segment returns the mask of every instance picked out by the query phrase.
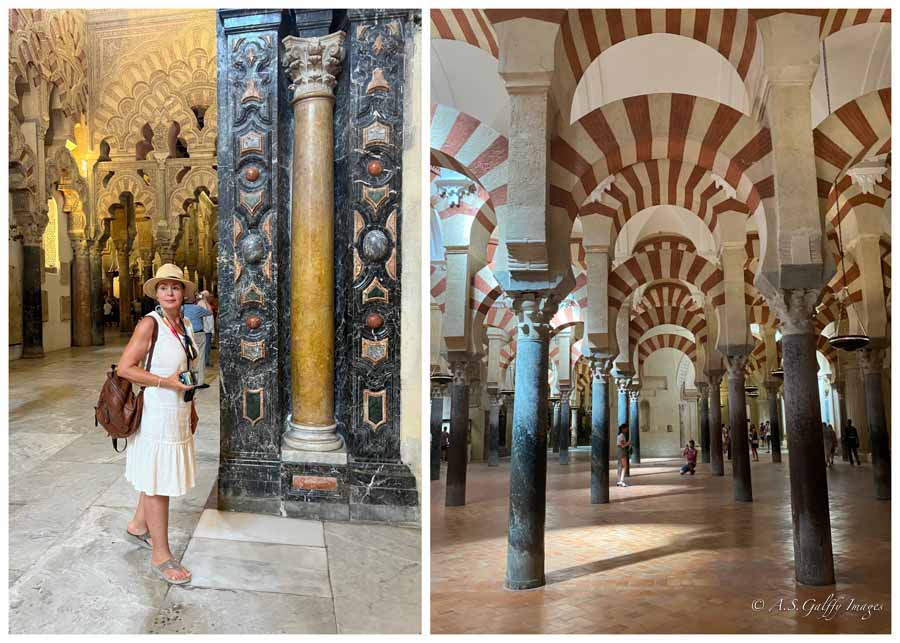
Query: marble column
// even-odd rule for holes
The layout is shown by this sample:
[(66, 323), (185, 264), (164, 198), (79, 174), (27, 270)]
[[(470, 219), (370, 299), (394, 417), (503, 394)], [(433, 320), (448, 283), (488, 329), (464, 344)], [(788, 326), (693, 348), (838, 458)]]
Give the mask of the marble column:
[(577, 407), (572, 407), (570, 411), (570, 447), (573, 448), (577, 447), (578, 439), (580, 412), (579, 414), (580, 409)]
[(731, 430), (732, 451), (733, 487), (735, 501), (752, 502), (752, 490), (747, 418), (746, 409), (745, 370), (749, 356), (747, 353), (736, 353), (726, 357), (728, 381), (729, 422)]
[(105, 344), (105, 321), (103, 313), (103, 308), (105, 300), (104, 283), (102, 268), (102, 259), (103, 243), (95, 242), (90, 249), (91, 302), (92, 310), (91, 344), (95, 346)]
[(450, 385), (451, 411), (450, 441), (446, 479), (445, 506), (465, 506), (468, 451), (469, 402), (468, 360), (455, 360), (450, 362), (450, 373), (453, 379)]
[[(141, 268), (140, 283), (143, 284), (154, 276), (152, 261), (152, 256), (150, 252), (141, 252)], [(142, 294), (141, 300), (142, 304), (142, 311), (145, 315), (154, 309), (156, 303), (152, 299)], [(203, 289), (198, 283), (198, 292)]]
[(784, 380), (785, 422), (790, 429), (787, 433), (792, 511), (795, 576), (800, 583), (812, 585), (830, 585), (835, 583), (831, 536), (828, 489), (817, 382), (816, 333), (813, 324), (815, 306), (819, 299), (819, 289), (798, 289), (785, 291), (781, 301), (773, 302), (776, 314), (781, 321)]
[[(631, 379), (630, 377), (617, 377), (616, 382), (618, 391), (617, 410), (617, 423), (616, 428), (613, 434), (617, 436), (619, 427), (624, 424), (628, 427), (629, 421), (629, 390)], [(625, 472), (626, 477), (630, 476), (630, 459), (626, 459)]]
[(91, 288), (91, 242), (84, 239), (75, 239), (72, 243), (74, 257), (72, 275), (72, 345), (82, 347), (92, 345), (92, 311)]
[(286, 447), (304, 451), (327, 452), (345, 449), (343, 438), (337, 434), (334, 413), (334, 200), (333, 132), (334, 89), (344, 55), (344, 32), (336, 32), (323, 37), (303, 38), (288, 36), (283, 39), (286, 71), (291, 81), (294, 128), (291, 193), (291, 329), (290, 333), (291, 409), (283, 442)]
[(119, 328), (122, 333), (129, 333), (133, 330), (133, 326), (131, 314), (132, 289), (131, 274), (129, 264), (130, 253), (124, 241), (116, 245), (116, 252), (118, 269), (119, 295)]
[(859, 359), (864, 375), (866, 406), (869, 431), (870, 454), (874, 478), (875, 498), (883, 500), (890, 500), (891, 495), (890, 454), (882, 381), (882, 376), (884, 352), (882, 348), (876, 347), (859, 351)]
[(550, 432), (550, 440), (553, 453), (558, 453), (560, 440), (559, 438), (560, 432), (560, 418), (561, 400), (552, 398), (550, 400), (552, 416)]
[(774, 463), (782, 463), (781, 446), (781, 440), (780, 417), (778, 402), (778, 389), (780, 385), (778, 382), (768, 382), (765, 386), (768, 396), (771, 443), (771, 461)]
[(630, 408), (629, 412), (630, 418), (630, 423), (629, 430), (632, 447), (630, 462), (637, 464), (641, 463), (640, 446), (639, 404), (640, 391), (636, 388), (629, 391)]
[(591, 504), (609, 503), (609, 463), (610, 435), (609, 418), (610, 414), (609, 399), (609, 370), (611, 365), (609, 360), (593, 360), (592, 365), (592, 404), (591, 427)]
[(512, 434), (514, 411), (514, 395), (511, 393), (504, 393), (504, 399), (505, 414), (504, 412), (505, 426), (503, 429), (505, 432), (505, 447), (507, 451), (511, 450), (512, 440)]
[(701, 463), (710, 463), (710, 430), (709, 401), (708, 397), (709, 385), (702, 382), (697, 384), (697, 388), (700, 396), (700, 445), (701, 449), (700, 458)]
[(23, 287), (22, 292), (23, 314), (23, 349), (22, 358), (38, 358), (44, 356), (43, 345), (43, 319), (41, 273), (42, 269), (41, 242), (41, 231), (26, 231), (23, 238)]
[(560, 391), (561, 399), (559, 405), (559, 428), (558, 432), (559, 454), (559, 465), (568, 465), (570, 461), (569, 453), (570, 435), (570, 400), (569, 402), (570, 388), (561, 386)]
[(849, 462), (849, 453), (846, 440), (843, 440), (844, 428), (846, 424), (847, 414), (847, 406), (845, 394), (846, 390), (845, 380), (842, 378), (836, 380), (834, 386), (835, 394), (837, 395), (839, 412), (840, 416), (839, 423), (835, 425), (836, 433), (838, 438), (842, 461)]
[(720, 388), (723, 372), (719, 370), (706, 372), (709, 382), (709, 403), (710, 441), (710, 454), (711, 474), (715, 476), (724, 476), (724, 460), (721, 410), (721, 392)]
[(488, 466), (495, 467), (499, 465), (499, 453), (500, 415), (501, 397), (495, 390), (489, 394), (490, 399), (489, 422), (489, 439)]
[[(444, 395), (444, 387), (441, 382), (435, 380), (433, 375), (431, 383), (431, 401), (430, 424), (431, 443), (430, 446), (430, 480), (440, 480), (441, 444), (441, 440), (443, 413)], [(437, 376), (442, 378), (447, 376)]]
[(515, 398), (510, 478), (510, 494), (507, 559), (505, 585), (508, 589), (519, 590), (535, 588), (544, 585), (544, 535), (546, 508), (547, 432), (547, 376), (549, 357), (550, 320), (555, 310), (555, 306), (544, 307), (545, 300), (527, 295), (514, 299), (514, 309), (518, 315), (517, 350), (515, 366)]

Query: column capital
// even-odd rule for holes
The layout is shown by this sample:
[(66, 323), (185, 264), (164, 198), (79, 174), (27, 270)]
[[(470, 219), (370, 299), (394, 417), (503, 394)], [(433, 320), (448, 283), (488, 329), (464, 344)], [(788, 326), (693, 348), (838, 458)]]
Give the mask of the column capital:
[(705, 371), (708, 381), (711, 387), (720, 388), (721, 384), (725, 371), (720, 369), (713, 369)]
[(291, 83), (289, 89), (293, 92), (292, 103), (312, 97), (321, 97), (334, 98), (333, 90), (337, 83), (336, 77), (340, 74), (344, 57), (344, 42), (347, 34), (340, 31), (321, 37), (302, 38), (294, 36), (287, 36), (282, 41), (285, 53), (283, 64)]
[(696, 382), (696, 386), (701, 396), (705, 398), (708, 394), (710, 386), (708, 382)]
[(778, 390), (781, 386), (781, 382), (774, 380), (769, 380), (764, 382), (764, 387), (770, 397), (777, 394)]
[(727, 370), (729, 379), (743, 379), (745, 376), (745, 371), (749, 358), (749, 353), (733, 353), (733, 354), (725, 356), (725, 362), (727, 366)]
[(593, 379), (602, 379), (603, 381), (607, 381), (613, 365), (613, 358), (605, 357), (600, 358), (591, 358), (590, 363), (591, 373)]
[(867, 348), (862, 350), (858, 351), (859, 359), (859, 364), (864, 374), (880, 374), (883, 369), (884, 350), (880, 348)]
[(636, 400), (640, 398), (641, 391), (639, 388), (633, 387), (628, 390), (628, 394), (630, 399), (632, 400)]
[(774, 295), (765, 297), (770, 309), (774, 312), (781, 323), (781, 331), (783, 335), (811, 334), (815, 331), (813, 325), (815, 314), (815, 310), (821, 298), (822, 290), (817, 288), (806, 288), (802, 289), (795, 289), (777, 290)]
[(77, 257), (86, 258), (91, 256), (93, 243), (91, 239), (81, 238), (74, 238), (70, 239), (74, 255)]
[(513, 297), (513, 309), (518, 319), (518, 336), (538, 340), (549, 340), (551, 331), (550, 322), (558, 307), (558, 302), (554, 301), (553, 297), (546, 296), (535, 293), (527, 293)]
[(629, 389), (632, 380), (631, 376), (623, 375), (616, 375), (615, 378), (616, 385), (619, 392), (627, 392)]
[(452, 358), (449, 362), (449, 371), (452, 378), (452, 385), (468, 385), (468, 374), (470, 359)]

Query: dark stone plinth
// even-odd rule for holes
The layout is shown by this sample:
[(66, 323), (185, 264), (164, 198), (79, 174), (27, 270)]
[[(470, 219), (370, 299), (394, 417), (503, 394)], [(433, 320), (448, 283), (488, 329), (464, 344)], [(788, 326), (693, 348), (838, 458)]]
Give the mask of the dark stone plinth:
[(781, 444), (781, 438), (780, 415), (778, 405), (777, 394), (772, 390), (769, 399), (769, 404), (771, 459), (771, 463), (782, 463)]
[(43, 324), (42, 301), (41, 272), (42, 266), (41, 247), (32, 245), (23, 245), (23, 288), (22, 292), (23, 312), (23, 357), (28, 358), (43, 357)]
[(639, 398), (635, 395), (630, 396), (630, 439), (632, 443), (630, 461), (637, 464), (641, 463), (640, 448), (639, 404)]
[(430, 434), (431, 438), (430, 449), (430, 480), (440, 480), (441, 444), (441, 440), (443, 405), (443, 398), (432, 398), (431, 403), (430, 426)]
[(349, 504), (350, 493), (349, 476), (349, 467), (345, 464), (335, 464), (304, 462), (281, 462), (281, 494), (284, 499), (285, 511), (289, 516), (324, 520), (346, 520), (350, 519)]
[(735, 369), (729, 369), (728, 381), (729, 417), (731, 430), (733, 483), (734, 500), (745, 502), (752, 502), (752, 489), (746, 405), (745, 378), (742, 366)]
[(355, 520), (374, 520), (394, 522), (416, 522), (420, 519), (419, 502), (415, 477), (406, 465), (390, 463), (362, 462), (352, 462), (350, 466), (350, 519)]
[(710, 432), (710, 468), (712, 476), (724, 476), (724, 460), (721, 410), (721, 395), (720, 391), (721, 375), (716, 375), (710, 377), (709, 400)]
[(521, 590), (542, 586), (545, 582), (544, 567), (544, 535), (546, 512), (547, 430), (547, 374), (549, 354), (549, 328), (536, 331), (532, 325), (527, 333), (523, 332), (523, 323), (518, 329), (515, 381), (515, 398), (510, 476), (510, 498), (507, 559), (505, 585), (508, 589)]
[(571, 441), (570, 408), (568, 397), (567, 396), (561, 401), (559, 415), (560, 415), (559, 434), (559, 465), (566, 465), (570, 464), (569, 447)]
[(879, 368), (879, 372), (869, 372), (864, 375), (864, 381), (871, 461), (873, 470), (875, 495), (877, 499), (889, 500), (891, 496), (891, 487), (889, 437), (887, 429), (881, 373)]
[(707, 394), (702, 394), (700, 398), (700, 421), (701, 463), (710, 463), (710, 434), (709, 411), (709, 402)]
[(609, 450), (610, 446), (609, 423), (609, 385), (606, 375), (592, 377), (591, 457), (591, 504), (609, 503)]
[(217, 499), (218, 497), (218, 509), (230, 511), (250, 511), (276, 515), (280, 513), (281, 495), (280, 461), (274, 460), (266, 460), (250, 458), (222, 458), (219, 465)]
[(465, 500), (467, 464), (468, 413), (469, 409), (468, 394), (469, 386), (464, 382), (450, 384), (451, 406), (451, 417), (450, 440), (446, 479), (446, 485), (445, 506), (465, 506)]
[(798, 582), (810, 585), (830, 585), (835, 583), (830, 524), (830, 515), (818, 387), (815, 336), (811, 333), (783, 335), (782, 341), (784, 380), (785, 420), (790, 429), (787, 433), (791, 492), (795, 575)]

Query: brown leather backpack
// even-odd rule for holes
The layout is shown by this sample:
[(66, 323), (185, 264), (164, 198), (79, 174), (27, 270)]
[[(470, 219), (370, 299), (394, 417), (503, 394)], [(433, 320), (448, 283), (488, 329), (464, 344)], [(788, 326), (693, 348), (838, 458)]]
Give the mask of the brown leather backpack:
[[(128, 438), (140, 429), (143, 404), (143, 397), (144, 387), (135, 395), (130, 381), (118, 375), (115, 364), (113, 364), (102, 387), (98, 401), (95, 407), (95, 426), (100, 425), (104, 428), (113, 442), (115, 452), (123, 452), (127, 446), (127, 440), (122, 451), (118, 450), (117, 445), (118, 439)], [(151, 367), (153, 354), (158, 335), (158, 323), (154, 321), (154, 326), (150, 348), (147, 355), (145, 369), (149, 371)]]

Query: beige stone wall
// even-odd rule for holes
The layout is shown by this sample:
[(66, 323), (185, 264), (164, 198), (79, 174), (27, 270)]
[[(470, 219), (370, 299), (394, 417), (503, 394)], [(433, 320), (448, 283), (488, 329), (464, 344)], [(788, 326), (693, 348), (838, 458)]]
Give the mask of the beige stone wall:
[[(43, 345), (45, 353), (71, 347), (71, 326), (70, 315), (65, 315), (61, 309), (62, 297), (71, 297), (71, 282), (69, 273), (69, 267), (73, 260), (73, 251), (67, 235), (68, 223), (67, 217), (63, 213), (59, 213), (57, 217), (58, 225), (58, 233), (56, 240), (59, 265), (52, 271), (44, 270), (42, 277), (42, 290), (46, 292), (46, 301), (49, 308), (44, 311), (45, 319), (43, 326)], [(56, 201), (50, 203), (51, 210), (56, 208)]]

